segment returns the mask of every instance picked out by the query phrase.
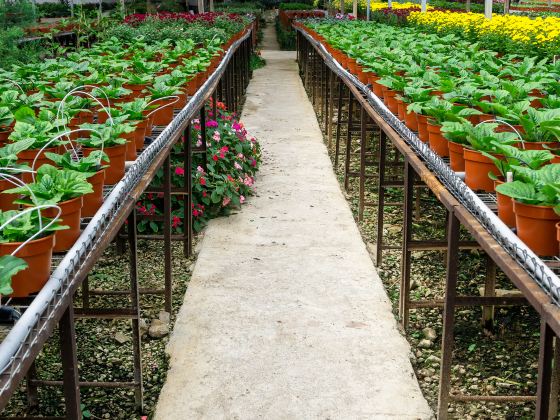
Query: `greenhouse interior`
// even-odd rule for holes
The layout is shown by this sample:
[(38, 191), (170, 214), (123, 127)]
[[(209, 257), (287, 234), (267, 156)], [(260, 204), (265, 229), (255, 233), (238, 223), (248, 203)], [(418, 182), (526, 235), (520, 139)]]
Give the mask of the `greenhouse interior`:
[(560, 413), (560, 0), (247, 0), (0, 0), (0, 419), (109, 419), (168, 420), (215, 419), (557, 419)]

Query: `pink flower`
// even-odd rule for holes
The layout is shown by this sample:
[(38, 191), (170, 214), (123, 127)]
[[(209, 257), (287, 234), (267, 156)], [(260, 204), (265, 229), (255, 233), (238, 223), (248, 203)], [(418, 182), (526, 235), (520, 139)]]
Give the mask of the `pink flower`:
[(242, 166), (237, 162), (234, 162), (234, 165), (235, 169), (240, 170), (242, 170)]
[(241, 153), (240, 152), (237, 156), (238, 159), (243, 160), (245, 158), (243, 154)]
[(220, 133), (217, 131), (215, 131), (213, 135), (213, 139), (217, 142), (219, 142), (221, 138)]
[(206, 122), (206, 127), (218, 127), (218, 125), (217, 121), (213, 120), (210, 120)]
[(222, 206), (225, 207), (231, 202), (231, 199), (228, 197), (224, 197), (223, 201), (222, 202)]
[(252, 159), (251, 164), (254, 168), (255, 167), (257, 166), (257, 163), (255, 159)]
[(239, 199), (241, 204), (243, 204), (245, 201), (245, 197), (242, 195), (240, 195)]
[(246, 176), (243, 182), (244, 182), (245, 185), (250, 187), (251, 186), (253, 185), (253, 178), (249, 176)]
[(172, 227), (175, 228), (181, 224), (182, 223), (180, 218), (177, 216), (173, 216), (172, 221)]
[(198, 140), (196, 144), (197, 147), (200, 147), (202, 145), (202, 141), (200, 140)]
[(197, 166), (197, 172), (202, 173), (200, 174), (205, 174), (205, 172), (203, 168), (201, 166)]
[(176, 175), (180, 175), (181, 176), (185, 174), (185, 172), (183, 168), (181, 167), (176, 167), (175, 172)]
[(241, 129), (242, 127), (243, 126), (238, 123), (239, 122), (235, 122), (232, 124), (232, 128), (236, 131), (242, 130)]
[(197, 209), (193, 209), (192, 213), (194, 217), (198, 217), (199, 215), (199, 213)]

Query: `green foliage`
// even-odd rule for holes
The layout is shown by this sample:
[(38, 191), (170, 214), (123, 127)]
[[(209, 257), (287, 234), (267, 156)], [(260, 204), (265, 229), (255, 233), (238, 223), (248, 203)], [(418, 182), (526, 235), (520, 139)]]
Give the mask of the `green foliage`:
[(47, 158), (55, 163), (60, 168), (81, 173), (87, 178), (92, 176), (106, 166), (101, 165), (101, 161), (109, 162), (109, 159), (105, 152), (100, 150), (96, 150), (84, 157), (76, 157), (73, 151), (68, 151), (61, 155), (59, 154), (47, 152), (45, 154)]
[(86, 174), (74, 171), (62, 170), (58, 169), (51, 165), (45, 164), (38, 169), (35, 178), (35, 182), (27, 184), (26, 187), (19, 187), (4, 191), (8, 193), (21, 195), (27, 198), (15, 201), (21, 204), (32, 204), (37, 205), (54, 204), (70, 200), (93, 192), (93, 188), (86, 180)]
[(5, 295), (3, 296), (10, 295), (13, 291), (11, 284), (12, 277), (20, 271), (25, 269), (29, 266), (25, 261), (17, 257), (10, 255), (0, 256), (0, 296)]
[(518, 180), (502, 184), (496, 187), (497, 191), (518, 201), (526, 204), (550, 206), (558, 206), (560, 203), (560, 164), (550, 164), (542, 167), (541, 169), (535, 170), (525, 167), (512, 166), (517, 175)]
[(296, 42), (296, 37), (295, 32), (290, 30), (286, 30), (280, 23), (278, 17), (277, 17), (275, 21), (275, 25), (277, 37), (279, 43), (282, 50), (295, 50)]
[(39, 210), (35, 211), (29, 211), (25, 212), (16, 210), (10, 210), (4, 212), (0, 210), (0, 226), (2, 226), (15, 216), (20, 215), (17, 217), (0, 230), (0, 243), (12, 243), (23, 242), (38, 234), (42, 226), (44, 229), (42, 233), (34, 238), (37, 239), (47, 236), (58, 230), (68, 229), (68, 226), (62, 226), (55, 222), (48, 227), (46, 227), (52, 220), (45, 217), (39, 216)]

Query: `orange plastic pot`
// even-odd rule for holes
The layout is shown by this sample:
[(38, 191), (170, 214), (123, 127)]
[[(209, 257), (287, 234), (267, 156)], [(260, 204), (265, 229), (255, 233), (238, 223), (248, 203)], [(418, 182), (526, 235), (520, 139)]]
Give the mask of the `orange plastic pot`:
[(154, 125), (159, 126), (165, 126), (169, 124), (173, 119), (173, 104), (176, 100), (176, 98), (170, 98), (166, 99), (162, 99), (157, 101), (157, 105), (159, 108), (153, 112), (154, 121), (153, 119)]
[(142, 91), (146, 88), (147, 84), (139, 84), (135, 85), (131, 84), (123, 84), (123, 88), (126, 89), (131, 90), (132, 92), (130, 96), (134, 98), (138, 98), (142, 96)]
[[(17, 257), (21, 258), (28, 264), (27, 268), (17, 273), (12, 279), (12, 286), (13, 292), (12, 297), (26, 297), (33, 293), (39, 292), (48, 280), (50, 276), (52, 255), (55, 239), (55, 235), (50, 235), (43, 238), (30, 241), (15, 254)], [(0, 243), (0, 256), (10, 255), (21, 245), (21, 241), (16, 243)]]
[[(51, 147), (45, 149), (39, 153), (40, 149), (33, 149), (25, 150), (21, 151), (18, 155), (18, 163), (22, 164), (26, 164), (35, 171), (39, 169), (42, 165), (47, 164), (52, 164), (52, 162), (46, 157), (45, 152), (57, 153), (59, 150), (59, 146)], [(31, 173), (22, 173), (22, 180), (26, 183), (30, 183), (34, 180)], [(34, 160), (36, 165), (33, 165)]]
[(133, 131), (129, 133), (125, 133), (121, 134), (120, 138), (122, 138), (126, 140), (126, 158), (125, 156), (126, 161), (135, 161), (137, 157), (136, 148), (136, 135), (135, 131)]
[(408, 110), (408, 105), (405, 105), (406, 112), (404, 114), (404, 121), (406, 126), (413, 131), (418, 131), (418, 123), (416, 115), (417, 114), (413, 112)]
[(383, 86), (383, 95), (384, 101), (390, 111), (394, 114), (398, 114), (398, 105), (396, 100), (395, 97), (397, 94), (397, 92), (389, 89), (387, 87)]
[(464, 154), (464, 145), (454, 142), (448, 141), (448, 146), (450, 162), (450, 166), (453, 171), (457, 172), (461, 172), (465, 171), (465, 161), (463, 156)]
[(556, 214), (551, 206), (543, 206), (526, 204), (513, 200), (513, 207), (516, 219), (517, 233), (518, 237), (534, 252), (540, 256), (554, 256), (558, 254), (558, 249), (556, 225), (560, 220), (560, 216)]
[(539, 150), (556, 149), (560, 148), (560, 143), (558, 142), (524, 142), (521, 144), (520, 142), (517, 146), (520, 148), (527, 150)]
[(432, 150), (441, 157), (445, 157), (449, 156), (448, 140), (442, 135), (440, 126), (431, 124), (428, 120), (427, 126), (428, 136), (428, 142)]
[(8, 141), (8, 137), (10, 136), (11, 132), (12, 131), (0, 131), (0, 147), (3, 147)]
[(145, 140), (146, 133), (146, 129), (148, 124), (148, 119), (145, 119), (141, 121), (136, 125), (135, 136), (135, 146), (137, 151), (139, 151), (143, 149)]
[[(56, 204), (60, 207), (61, 211), (59, 222), (62, 225), (68, 226), (70, 228), (63, 230), (55, 231), (55, 244), (53, 250), (55, 252), (61, 252), (69, 250), (74, 244), (80, 235), (81, 210), (83, 203), (83, 197), (82, 196)], [(51, 208), (42, 211), (42, 213), (45, 217), (54, 218), (58, 213), (57, 209)]]
[(429, 138), (429, 134), (427, 126), (428, 122), (428, 117), (425, 115), (420, 114), (416, 114), (416, 117), (418, 125), (418, 136), (420, 140), (424, 142), (428, 142)]
[(397, 115), (399, 119), (399, 120), (404, 121), (405, 119), (405, 105), (402, 100), (395, 98), (395, 100), (397, 103)]
[(18, 198), (18, 194), (5, 194), (1, 192), (12, 188), (16, 188), (16, 185), (9, 181), (0, 178), (0, 210), (3, 211), (14, 210), (18, 209), (19, 205), (12, 203)]
[[(109, 167), (105, 168), (105, 185), (113, 185), (119, 182), (124, 175), (125, 171), (126, 144), (119, 145), (105, 148), (103, 150), (109, 158)], [(100, 150), (95, 148), (82, 148), (84, 156), (88, 156), (95, 150)]]
[(94, 215), (101, 206), (103, 202), (103, 190), (105, 179), (105, 170), (100, 170), (94, 175), (88, 178), (87, 181), (91, 184), (93, 188), (93, 192), (83, 196), (83, 204), (81, 212), (82, 217), (90, 217)]
[(499, 172), (491, 159), (483, 155), (478, 151), (466, 148), (464, 148), (465, 170), (465, 182), (468, 187), (475, 191), (479, 191), (480, 190), (488, 192), (494, 192), (494, 184), (493, 180), (489, 178), (488, 173), (492, 172), (498, 176)]
[[(516, 221), (514, 212), (513, 207), (513, 199), (496, 191), (497, 204), (498, 214), (499, 218), (510, 228), (516, 227)], [(496, 187), (505, 182), (498, 180), (494, 180), (494, 186)]]

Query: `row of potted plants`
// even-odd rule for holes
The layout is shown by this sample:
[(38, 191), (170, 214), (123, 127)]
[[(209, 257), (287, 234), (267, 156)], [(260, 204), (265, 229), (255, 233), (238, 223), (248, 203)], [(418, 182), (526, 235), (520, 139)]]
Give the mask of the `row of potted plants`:
[[(559, 252), (554, 226), (560, 219), (553, 210), (559, 199), (551, 190), (560, 185), (559, 158), (555, 154), (560, 146), (560, 107), (558, 85), (560, 70), (556, 64), (533, 57), (499, 56), (494, 52), (480, 49), (452, 35), (444, 37), (420, 32), (416, 29), (355, 22), (308, 21), (304, 28), (325, 46), (338, 61), (364, 83), (370, 85), (373, 92), (383, 100), (387, 107), (439, 155), (448, 158), (452, 169), (465, 174), (465, 183), (474, 191), (497, 192), (500, 217), (511, 227), (515, 227), (520, 238), (539, 255), (555, 255)], [(547, 197), (540, 195), (542, 181), (536, 181), (529, 187), (520, 186), (545, 173)], [(520, 188), (535, 188), (534, 195), (528, 197), (520, 194)], [(543, 231), (536, 231), (536, 226), (543, 226)]]
[(40, 290), (50, 275), (52, 253), (68, 251), (79, 237), (81, 219), (86, 216), (93, 216), (103, 202), (103, 186), (117, 183), (124, 176), (126, 160), (135, 160), (153, 126), (164, 126), (172, 121), (175, 109), (181, 109), (221, 61), (224, 51), (249, 28), (245, 28), (225, 42), (218, 37), (200, 45), (188, 38), (173, 41), (151, 42), (140, 37), (125, 45), (115, 38), (96, 43), (92, 48), (67, 53), (63, 56), (35, 65), (24, 65), (0, 72), (0, 226), (0, 257), (14, 255), (24, 260), (28, 268), (13, 274), (11, 296), (24, 297)]

